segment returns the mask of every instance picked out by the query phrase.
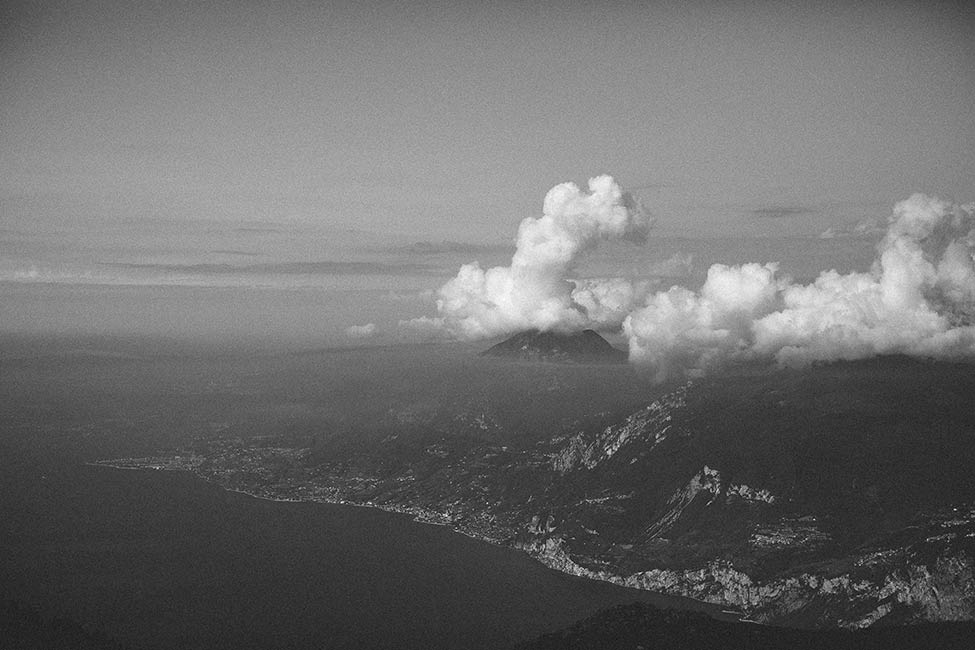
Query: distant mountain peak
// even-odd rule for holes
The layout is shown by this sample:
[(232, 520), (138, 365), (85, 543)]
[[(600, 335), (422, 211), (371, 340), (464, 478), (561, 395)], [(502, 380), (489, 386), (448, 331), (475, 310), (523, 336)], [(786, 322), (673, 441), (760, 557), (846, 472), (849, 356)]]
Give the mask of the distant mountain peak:
[(592, 363), (624, 363), (627, 357), (625, 352), (614, 347), (594, 330), (588, 329), (580, 332), (562, 333), (551, 331), (541, 331), (536, 329), (520, 332), (482, 352), (481, 355), (532, 361)]

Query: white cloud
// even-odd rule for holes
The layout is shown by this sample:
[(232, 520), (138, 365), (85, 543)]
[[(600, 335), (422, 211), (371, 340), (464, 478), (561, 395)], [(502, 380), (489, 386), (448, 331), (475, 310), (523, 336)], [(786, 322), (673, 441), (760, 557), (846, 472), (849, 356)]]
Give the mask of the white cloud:
[(751, 323), (755, 318), (768, 313), (774, 308), (780, 282), (775, 278), (776, 264), (761, 265), (752, 263), (733, 267), (716, 264), (709, 269), (706, 281), (699, 294), (678, 286), (650, 296), (644, 306), (630, 314), (623, 323), (623, 331), (629, 340), (631, 361), (652, 366), (661, 378), (676, 370), (686, 368), (705, 370), (726, 357), (737, 353), (749, 344)]
[(589, 180), (589, 192), (585, 192), (571, 182), (552, 187), (545, 198), (542, 217), (524, 219), (519, 226), (516, 250), (509, 266), (484, 269), (476, 262), (462, 266), (456, 277), (445, 284), (438, 292), (438, 323), (453, 336), (464, 339), (486, 338), (527, 329), (571, 331), (599, 325), (606, 319), (611, 323), (618, 323), (622, 317), (613, 315), (632, 292), (614, 280), (612, 286), (599, 287), (597, 282), (575, 284), (566, 277), (580, 258), (604, 239), (620, 239), (640, 243), (646, 240), (650, 219), (646, 211), (608, 175)]
[(632, 313), (623, 324), (629, 340), (631, 360), (652, 365), (661, 377), (678, 370), (702, 371), (730, 358), (771, 358), (785, 365), (801, 365), (816, 361), (859, 358), (892, 353), (939, 357), (975, 356), (975, 261), (975, 222), (971, 207), (958, 207), (918, 194), (896, 205), (871, 272), (843, 274), (828, 270), (806, 286), (775, 278), (775, 265), (713, 266), (699, 294), (678, 288), (648, 297), (646, 305)]

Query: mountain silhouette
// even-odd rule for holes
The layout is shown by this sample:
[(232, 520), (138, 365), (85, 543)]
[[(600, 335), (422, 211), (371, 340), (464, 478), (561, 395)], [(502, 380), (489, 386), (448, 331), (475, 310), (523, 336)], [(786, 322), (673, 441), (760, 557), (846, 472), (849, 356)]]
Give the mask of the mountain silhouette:
[(530, 330), (521, 332), (495, 345), (481, 353), (482, 355), (531, 361), (590, 363), (620, 363), (626, 361), (627, 356), (625, 352), (614, 347), (595, 331), (588, 329), (580, 332), (562, 333), (551, 331)]

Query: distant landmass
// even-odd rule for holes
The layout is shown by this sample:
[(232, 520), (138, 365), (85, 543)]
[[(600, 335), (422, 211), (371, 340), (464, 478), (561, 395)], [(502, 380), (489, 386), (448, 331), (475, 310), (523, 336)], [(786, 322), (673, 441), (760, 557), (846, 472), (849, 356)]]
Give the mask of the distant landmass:
[(625, 352), (614, 347), (595, 331), (588, 329), (580, 332), (568, 333), (534, 330), (523, 331), (495, 345), (481, 353), (481, 355), (532, 361), (590, 363), (621, 363), (626, 361), (627, 356)]

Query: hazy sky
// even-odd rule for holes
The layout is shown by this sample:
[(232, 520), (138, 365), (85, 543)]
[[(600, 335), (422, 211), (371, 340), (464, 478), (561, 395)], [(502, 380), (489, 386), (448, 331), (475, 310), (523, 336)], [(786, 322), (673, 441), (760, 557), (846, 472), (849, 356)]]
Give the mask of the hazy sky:
[(514, 223), (539, 211), (545, 191), (556, 183), (610, 172), (659, 211), (664, 232), (699, 234), (796, 227), (805, 211), (786, 211), (793, 225), (728, 216), (737, 209), (828, 208), (840, 205), (889, 205), (918, 189), (962, 201), (975, 200), (975, 14), (956, 5), (932, 3), (762, 2), (531, 3), (451, 2), (386, 3), (100, 2), (4, 2), (0, 36), (0, 217), (8, 225), (50, 217), (65, 221), (96, 216), (293, 221), (465, 240), (512, 239)]
[(894, 203), (919, 190), (960, 202), (975, 201), (975, 14), (960, 3), (684, 2), (217, 3), (219, 2), (3, 2), (0, 18), (0, 330), (166, 333), (346, 340), (345, 328), (375, 322), (380, 333), (397, 334), (397, 320), (434, 313), (434, 292), (466, 262), (506, 264), (520, 219), (540, 215), (544, 195), (552, 185), (608, 173), (643, 199), (656, 220), (646, 247), (603, 248), (573, 274), (642, 277), (699, 285), (711, 262), (781, 261), (783, 271), (806, 279), (827, 268), (866, 270), (877, 238), (816, 239), (829, 226), (841, 235), (862, 219), (885, 219)]

